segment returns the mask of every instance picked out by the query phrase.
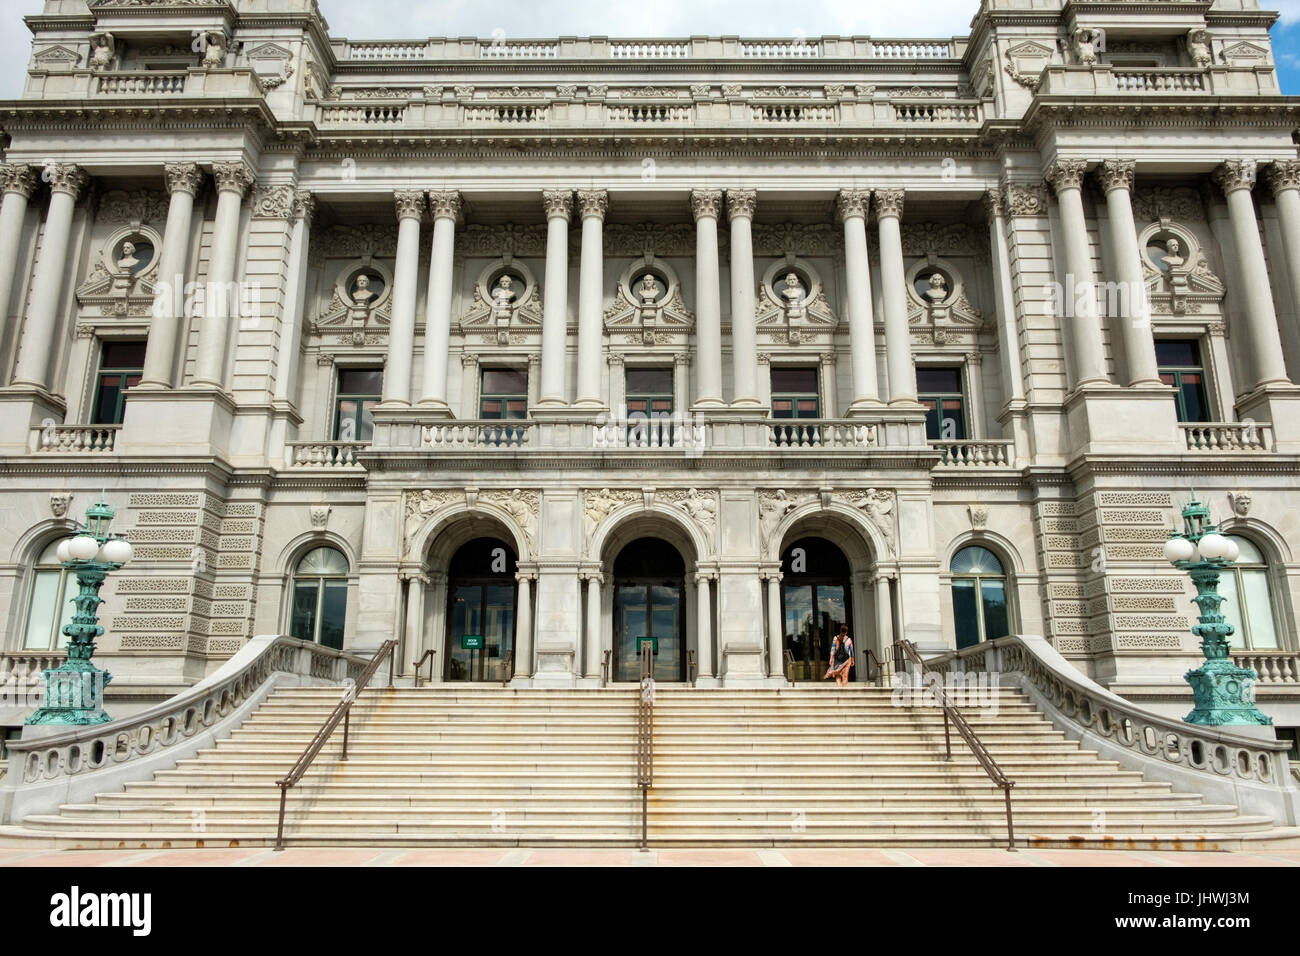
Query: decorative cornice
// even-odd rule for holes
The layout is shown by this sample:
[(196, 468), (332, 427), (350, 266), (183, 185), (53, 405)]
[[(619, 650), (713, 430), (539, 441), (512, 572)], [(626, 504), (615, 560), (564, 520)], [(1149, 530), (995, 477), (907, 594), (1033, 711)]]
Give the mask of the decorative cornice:
[(1057, 158), (1044, 173), (1044, 179), (1057, 193), (1065, 189), (1081, 189), (1086, 172), (1087, 161), (1078, 159), (1067, 159)]
[(597, 218), (603, 221), (608, 211), (609, 203), (609, 195), (607, 191), (602, 189), (577, 190), (577, 202), (580, 212), (580, 219)]
[(1272, 192), (1276, 195), (1280, 192), (1289, 189), (1300, 189), (1300, 161), (1293, 160), (1271, 162), (1265, 169), (1266, 180)]
[(219, 192), (236, 192), (242, 198), (255, 182), (255, 177), (251, 169), (244, 163), (240, 161), (213, 163), (213, 175)]
[(426, 202), (424, 192), (417, 190), (403, 190), (394, 192), (394, 198), (396, 214), (399, 221), (409, 218), (421, 219), (426, 207)]
[(889, 189), (875, 189), (872, 199), (873, 209), (877, 219), (892, 217), (901, 218), (904, 204), (905, 190), (897, 188)]
[(1215, 168), (1211, 175), (1212, 181), (1226, 194), (1242, 189), (1252, 190), (1256, 182), (1257, 164), (1255, 160), (1225, 160), (1221, 165)]
[(836, 215), (842, 221), (849, 218), (857, 217), (866, 218), (870, 203), (872, 191), (870, 189), (857, 188), (841, 190), (837, 196), (836, 203)]
[(164, 179), (169, 196), (177, 191), (189, 193), (192, 197), (197, 195), (204, 181), (204, 174), (200, 166), (196, 163), (166, 163), (164, 167)]
[(757, 191), (752, 189), (729, 189), (726, 193), (726, 205), (729, 223), (739, 217), (743, 218), (752, 219), (756, 211), (757, 201)]
[(41, 178), (49, 184), (52, 193), (64, 193), (70, 195), (75, 199), (80, 195), (89, 182), (89, 175), (80, 166), (73, 164), (49, 164), (42, 171)]
[(18, 193), (29, 200), (35, 189), (38, 181), (34, 171), (29, 165), (3, 164), (0, 168), (0, 191)]
[(722, 191), (715, 189), (697, 189), (691, 191), (690, 200), (693, 218), (696, 222), (703, 217), (717, 219), (721, 213), (723, 197)]
[(542, 194), (543, 207), (548, 221), (555, 218), (563, 218), (566, 222), (571, 222), (573, 203), (573, 194), (571, 190), (544, 190)]
[(1103, 191), (1108, 193), (1114, 189), (1121, 189), (1131, 192), (1134, 184), (1136, 162), (1129, 160), (1105, 160), (1100, 163), (1095, 172), (1098, 181), (1102, 187)]
[(1042, 186), (1008, 183), (1003, 186), (1003, 203), (1006, 214), (1013, 217), (1020, 216), (1040, 216), (1045, 214), (1046, 210), (1045, 198)]
[(429, 207), (434, 220), (443, 219), (459, 220), (462, 209), (462, 197), (458, 190), (431, 190), (428, 194)]
[(294, 195), (295, 191), (293, 186), (288, 184), (277, 184), (258, 188), (255, 192), (251, 205), (253, 218), (286, 220), (290, 219), (293, 213)]

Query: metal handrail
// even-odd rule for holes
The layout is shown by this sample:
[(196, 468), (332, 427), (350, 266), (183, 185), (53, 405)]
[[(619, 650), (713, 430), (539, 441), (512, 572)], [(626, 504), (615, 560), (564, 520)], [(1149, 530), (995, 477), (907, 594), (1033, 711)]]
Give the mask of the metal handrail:
[(431, 648), (425, 651), (418, 661), (413, 662), (414, 673), (414, 685), (417, 689), (420, 685), (419, 669), (427, 659), (429, 663), (429, 674), (427, 679), (431, 684), (433, 681), (433, 676), (434, 658), (436, 654), (436, 650)]
[(502, 660), (503, 685), (508, 685), (511, 681), (513, 677), (514, 660), (513, 659), (513, 650), (506, 652)]
[(784, 657), (784, 675), (787, 681), (794, 682), (793, 673), (796, 662), (792, 651), (786, 648), (783, 653)]
[(869, 665), (874, 662), (876, 669), (876, 674), (873, 676), (870, 666), (868, 666), (867, 671), (866, 678), (868, 682), (877, 682), (884, 676), (887, 663), (883, 661), (869, 648), (865, 648), (861, 651)]
[(341, 760), (346, 760), (349, 734), (350, 710), (361, 691), (365, 689), (382, 660), (387, 656), (389, 665), (388, 686), (392, 690), (397, 641), (388, 640), (383, 643), (358, 676), (355, 683), (347, 689), (342, 700), (338, 703), (286, 776), (275, 782), (281, 791), (275, 850), (279, 851), (284, 849), (283, 833), (287, 791), (301, 780), (341, 720), (345, 723)]
[(695, 686), (698, 673), (698, 664), (696, 658), (696, 651), (693, 649), (687, 649), (687, 679), (691, 686)]
[[(1015, 782), (1007, 777), (959, 710), (951, 703), (943, 686), (943, 681), (926, 684), (933, 688), (943, 710), (946, 754), (945, 759), (950, 761), (952, 754), (950, 728), (950, 721), (994, 784), (1003, 790), (1005, 803), (1008, 833), (1008, 851), (1016, 852), (1010, 793)], [(926, 671), (925, 666), (914, 645), (905, 639), (901, 639), (896, 642), (924, 682)]]
[(611, 669), (611, 650), (607, 649), (602, 652), (601, 672), (602, 670), (602, 682), (606, 685), (610, 683)]
[(648, 812), (648, 790), (653, 784), (653, 707), (655, 690), (653, 648), (652, 642), (646, 641), (641, 644), (641, 676), (637, 708), (637, 782), (641, 791), (642, 817), (640, 849), (645, 850), (647, 846)]

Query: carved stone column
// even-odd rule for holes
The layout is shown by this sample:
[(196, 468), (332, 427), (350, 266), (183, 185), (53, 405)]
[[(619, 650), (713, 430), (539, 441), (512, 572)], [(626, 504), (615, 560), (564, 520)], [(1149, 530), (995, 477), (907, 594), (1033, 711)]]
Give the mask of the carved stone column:
[(198, 351), (193, 384), (221, 389), (225, 388), (226, 362), (230, 347), (230, 322), (238, 306), (238, 298), (234, 286), (240, 249), (239, 242), (243, 199), (254, 182), (253, 172), (243, 162), (220, 162), (213, 164), (213, 173), (218, 193), (207, 282), (203, 297), (205, 308), (199, 331)]
[(293, 222), (291, 230), (289, 262), (288, 288), (281, 325), (280, 361), (278, 367), (274, 394), (277, 402), (293, 403), (298, 393), (301, 358), (299, 353), (303, 311), (305, 303), (311, 226), (317, 203), (314, 194), (305, 190), (296, 190), (291, 213)]
[(998, 421), (1005, 426), (1009, 425), (1015, 444), (1015, 462), (1019, 464), (1032, 456), (1028, 425), (1028, 407), (1025, 396), (1015, 298), (1012, 285), (1003, 190), (990, 188), (983, 198), (989, 229), (997, 318), (998, 356), (1004, 403)]
[(758, 407), (756, 310), (751, 221), (756, 210), (757, 192), (749, 189), (732, 189), (727, 191), (727, 209), (730, 227), (731, 259), (730, 263), (733, 378), (733, 406)]
[(39, 256), (33, 281), (13, 384), (29, 386), (48, 392), (52, 349), (55, 344), (61, 296), (67, 280), (67, 260), (75, 203), (90, 179), (81, 167), (70, 164), (58, 164), (48, 168), (46, 178), (50, 181), (51, 195)]
[(784, 638), (781, 608), (781, 594), (780, 583), (784, 575), (776, 571), (764, 574), (767, 585), (768, 599), (768, 642), (769, 678), (786, 679), (784, 664)]
[[(15, 282), (21, 248), (21, 236), (30, 198), (37, 184), (36, 173), (27, 165), (0, 165), (0, 188), (3, 192), (3, 199), (0, 203), (0, 343), (0, 368), (6, 368), (9, 349), (17, 336), (18, 321), (11, 321), (10, 302)], [(17, 311), (21, 315), (21, 306)]]
[(691, 194), (691, 206), (696, 225), (696, 315), (697, 405), (714, 408), (723, 405), (721, 381), (721, 358), (720, 271), (718, 251), (717, 222), (722, 206), (721, 190), (693, 190)]
[(573, 202), (572, 192), (568, 190), (548, 190), (543, 192), (543, 202), (547, 219), (547, 236), (542, 333), (542, 363), (539, 407), (567, 405), (565, 378), (567, 334), (568, 231)]
[(461, 213), (461, 196), (457, 190), (430, 191), (428, 198), (434, 223), (427, 295), (421, 405), (427, 406), (439, 417), (450, 417), (447, 392), (448, 355), (453, 289), (454, 244), (455, 225)]
[(697, 650), (698, 678), (710, 680), (714, 677), (713, 659), (714, 655), (713, 624), (713, 617), (711, 595), (711, 585), (714, 575), (708, 572), (696, 572), (695, 577), (696, 588), (697, 632)]
[(915, 373), (912, 356), (910, 332), (906, 307), (906, 282), (900, 222), (904, 200), (904, 189), (878, 189), (874, 191), (873, 202), (878, 224), (882, 282), (885, 314), (886, 359), (890, 403), (915, 403), (917, 398)]
[(532, 626), (531, 589), (536, 573), (532, 571), (518, 571), (515, 576), (518, 584), (518, 596), (515, 623), (514, 678), (530, 678), (532, 674), (533, 655), (532, 646)]
[(891, 575), (881, 573), (875, 579), (875, 598), (877, 645), (878, 656), (884, 661), (890, 660), (886, 653), (890, 650), (894, 641), (894, 623), (891, 594)]
[(137, 388), (169, 388), (173, 386), (177, 359), (177, 348), (185, 318), (186, 267), (188, 263), (194, 201), (203, 181), (203, 172), (196, 163), (169, 163), (164, 166), (164, 176), (170, 199), (155, 285), (155, 303), (147, 341), (142, 378)]
[(579, 285), (578, 348), (578, 366), (575, 404), (596, 408), (604, 407), (600, 395), (600, 359), (603, 334), (603, 221), (608, 209), (608, 193), (604, 189), (578, 190), (577, 196), (582, 225)]
[[(1286, 266), (1285, 271), (1290, 288), (1294, 312), (1293, 319), (1293, 341), (1300, 341), (1300, 160), (1273, 161), (1266, 169), (1266, 177), (1275, 199), (1278, 221), (1281, 229)], [(1295, 361), (1300, 362), (1300, 356), (1296, 356)]]
[(603, 576), (599, 571), (583, 572), (580, 576), (586, 583), (586, 628), (584, 676), (589, 679), (599, 679), (601, 675), (602, 629), (602, 596)]
[(1160, 381), (1136, 229), (1131, 202), (1136, 163), (1125, 160), (1105, 160), (1097, 168), (1097, 177), (1106, 195), (1111, 243), (1116, 259), (1116, 277), (1121, 289), (1119, 300), (1122, 314), (1118, 318), (1127, 364), (1127, 384), (1131, 386), (1160, 385)]
[(411, 400), (415, 321), (419, 259), (419, 243), (420, 225), (426, 204), (424, 193), (417, 190), (397, 191), (394, 196), (398, 227), (387, 357), (383, 376), (382, 401), (385, 405), (409, 405)]
[(403, 647), (397, 664), (399, 673), (405, 674), (413, 672), (413, 663), (423, 654), (424, 610), (425, 591), (429, 580), (422, 574), (410, 574), (407, 583), (407, 597)]
[(866, 230), (866, 218), (871, 195), (871, 189), (841, 190), (837, 198), (837, 213), (843, 222), (844, 232), (847, 303), (853, 390), (853, 398), (847, 413), (849, 417), (864, 414), (879, 404), (871, 283)]
[(1057, 304), (1062, 323), (1068, 327), (1074, 368), (1073, 387), (1095, 384), (1107, 384), (1101, 327), (1096, 304), (1096, 286), (1082, 198), (1082, 185), (1087, 165), (1085, 160), (1057, 159), (1047, 171), (1046, 178), (1055, 191), (1060, 214), (1066, 271), (1064, 292)]

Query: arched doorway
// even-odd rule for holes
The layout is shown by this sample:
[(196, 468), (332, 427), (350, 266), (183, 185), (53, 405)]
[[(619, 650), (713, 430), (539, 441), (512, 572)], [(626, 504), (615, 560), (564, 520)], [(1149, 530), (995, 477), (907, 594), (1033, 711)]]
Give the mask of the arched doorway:
[(685, 564), (679, 551), (665, 540), (642, 536), (630, 542), (621, 549), (614, 563), (613, 628), (614, 645), (612, 675), (614, 681), (638, 681), (640, 674), (640, 647), (645, 640), (651, 641), (654, 651), (656, 681), (683, 681), (686, 676), (686, 635)]
[(444, 674), (447, 681), (503, 681), (507, 678), (506, 663), (513, 656), (516, 606), (516, 554), (507, 543), (495, 537), (478, 537), (462, 545), (455, 553), (449, 565)]
[[(832, 639), (842, 624), (852, 625), (851, 575), (849, 561), (837, 546), (820, 537), (802, 537), (791, 544), (782, 552), (782, 616), (785, 651), (794, 659), (788, 676), (792, 680), (820, 680), (827, 669)], [(853, 634), (855, 649), (859, 654), (866, 647), (864, 635)], [(850, 680), (856, 679), (856, 666), (850, 674)]]

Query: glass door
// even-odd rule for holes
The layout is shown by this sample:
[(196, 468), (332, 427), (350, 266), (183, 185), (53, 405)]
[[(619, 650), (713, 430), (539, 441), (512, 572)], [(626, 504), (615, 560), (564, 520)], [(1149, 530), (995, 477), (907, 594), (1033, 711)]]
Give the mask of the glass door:
[(513, 649), (515, 588), (507, 585), (458, 584), (451, 590), (448, 639), (446, 679), (450, 681), (503, 681), (505, 677), (505, 658)]
[(785, 646), (795, 660), (790, 680), (821, 680), (830, 661), (831, 644), (841, 625), (848, 622), (848, 612), (844, 586), (836, 584), (786, 584), (783, 593)]
[(685, 679), (685, 668), (682, 585), (674, 583), (650, 583), (621, 581), (617, 583), (615, 597), (615, 665), (613, 679), (619, 681), (635, 681), (640, 679), (640, 646), (646, 641), (651, 642), (654, 654), (654, 674), (656, 681), (680, 681)]

